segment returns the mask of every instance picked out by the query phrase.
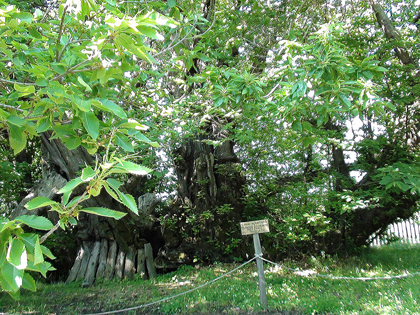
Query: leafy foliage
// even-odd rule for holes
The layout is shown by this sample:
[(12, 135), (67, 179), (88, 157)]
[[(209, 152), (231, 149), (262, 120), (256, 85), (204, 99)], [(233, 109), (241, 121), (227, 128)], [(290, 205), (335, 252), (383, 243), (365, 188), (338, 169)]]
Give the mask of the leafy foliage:
[[(129, 117), (121, 105), (117, 89), (109, 88), (116, 85), (124, 86), (129, 79), (124, 72), (137, 70), (136, 61), (141, 59), (150, 62), (155, 62), (144, 42), (146, 37), (160, 40), (159, 27), (164, 26), (175, 27), (174, 21), (152, 11), (148, 14), (134, 17), (123, 14), (113, 3), (97, 3), (93, 1), (63, 3), (49, 18), (38, 9), (31, 13), (8, 6), (1, 9), (0, 31), (2, 38), (0, 42), (1, 64), (0, 126), (6, 130), (9, 143), (15, 154), (22, 152), (35, 137), (47, 131), (52, 131), (52, 139), (60, 139), (71, 151), (82, 145), (91, 155), (100, 149), (106, 151), (102, 163), (97, 163), (95, 169), (89, 166), (84, 168), (80, 177), (71, 180), (58, 192), (64, 195), (61, 203), (42, 197), (33, 198), (25, 207), (30, 210), (48, 206), (59, 214), (59, 222), (54, 226), (47, 218), (35, 216), (20, 216), (12, 220), (2, 219), (1, 242), (1, 287), (14, 297), (18, 297), (20, 287), (35, 290), (34, 280), (25, 270), (39, 271), (45, 277), (47, 270), (52, 270), (51, 264), (44, 261), (43, 255), (54, 258), (50, 251), (40, 244), (59, 227), (65, 229), (67, 225), (76, 225), (79, 211), (117, 219), (123, 217), (125, 213), (101, 207), (82, 208), (80, 204), (93, 196), (98, 196), (103, 187), (115, 199), (137, 214), (138, 210), (133, 197), (120, 191), (118, 180), (109, 177), (113, 174), (145, 175), (153, 170), (129, 161), (125, 156), (114, 156), (116, 150), (133, 152), (133, 140), (157, 146), (142, 133), (146, 126)], [(24, 233), (22, 223), (37, 230), (49, 230), (42, 238), (32, 233)], [(71, 196), (75, 188), (83, 184), (86, 188), (80, 196)]]
[[(0, 12), (0, 59), (0, 125), (9, 146), (16, 155), (25, 153), (45, 131), (52, 134), (51, 140), (61, 141), (71, 150), (82, 148), (95, 157), (96, 162), (86, 166), (60, 190), (62, 201), (37, 198), (27, 208), (49, 207), (59, 213), (61, 228), (75, 223), (79, 213), (84, 212), (118, 218), (124, 214), (102, 207), (84, 207), (83, 201), (104, 191), (120, 204), (137, 214), (134, 194), (150, 190), (168, 197), (167, 203), (158, 210), (166, 244), (181, 248), (189, 243), (192, 255), (202, 260), (216, 251), (235, 256), (243, 249), (238, 227), (239, 221), (269, 217), (273, 230), (263, 239), (273, 258), (310, 252), (337, 252), (367, 245), (372, 234), (379, 234), (393, 221), (410, 217), (418, 208), (418, 146), (420, 142), (418, 123), (418, 22), (412, 23), (416, 9), (414, 1), (341, 1), (323, 0), (301, 1), (202, 1), (125, 2), (81, 0), (66, 2), (46, 13), (34, 5), (28, 12), (6, 5)], [(129, 177), (148, 174), (155, 177), (145, 185), (125, 192), (123, 185)], [(13, 182), (17, 182), (21, 175), (13, 159), (1, 159), (0, 163), (14, 169)]]

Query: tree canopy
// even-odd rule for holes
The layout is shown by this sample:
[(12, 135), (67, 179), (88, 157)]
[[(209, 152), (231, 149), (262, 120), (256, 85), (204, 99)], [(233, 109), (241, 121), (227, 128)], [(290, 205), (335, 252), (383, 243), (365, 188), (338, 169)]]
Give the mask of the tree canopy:
[[(70, 0), (66, 1), (30, 2), (2, 1), (0, 12), (0, 103), (1, 157), (0, 184), (2, 205), (0, 261), (2, 289), (16, 295), (20, 286), (34, 290), (33, 278), (23, 270), (36, 270), (44, 275), (51, 266), (42, 256), (53, 257), (41, 242), (59, 228), (74, 231), (82, 240), (108, 237), (88, 213), (119, 220), (128, 212), (123, 225), (129, 226), (139, 213), (135, 199), (148, 192), (156, 193), (161, 202), (153, 211), (155, 225), (151, 230), (160, 241), (159, 257), (164, 261), (190, 262), (241, 259), (245, 249), (239, 231), (239, 221), (269, 218), (273, 231), (262, 238), (267, 252), (274, 258), (320, 251), (335, 253), (368, 245), (373, 236), (381, 235), (389, 223), (409, 217), (416, 211), (420, 192), (419, 135), (419, 11), (415, 0), (350, 1), (320, 0), (256, 1), (252, 0), (158, 1)], [(141, 242), (107, 221), (114, 239), (129, 245)], [(25, 204), (28, 210), (47, 207), (59, 214), (52, 221), (23, 212)], [(53, 178), (55, 190), (47, 196), (35, 192)], [(22, 224), (50, 232), (42, 237), (22, 228)], [(32, 187), (32, 196), (21, 201)], [(105, 201), (104, 192), (116, 202)], [(149, 231), (141, 237), (151, 238)], [(90, 229), (83, 229), (88, 220)]]

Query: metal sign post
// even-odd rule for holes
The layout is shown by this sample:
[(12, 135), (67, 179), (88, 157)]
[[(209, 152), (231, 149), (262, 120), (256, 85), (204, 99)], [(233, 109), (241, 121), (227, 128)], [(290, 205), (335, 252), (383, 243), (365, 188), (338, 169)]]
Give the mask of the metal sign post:
[(257, 256), (256, 260), (258, 273), (259, 281), (260, 301), (262, 306), (267, 306), (266, 286), (263, 266), (263, 262), (261, 258), (262, 254), (261, 246), (259, 237), (259, 233), (264, 233), (269, 232), (269, 227), (268, 220), (259, 220), (257, 221), (241, 222), (241, 231), (242, 235), (248, 235), (252, 234), (254, 243), (255, 255)]

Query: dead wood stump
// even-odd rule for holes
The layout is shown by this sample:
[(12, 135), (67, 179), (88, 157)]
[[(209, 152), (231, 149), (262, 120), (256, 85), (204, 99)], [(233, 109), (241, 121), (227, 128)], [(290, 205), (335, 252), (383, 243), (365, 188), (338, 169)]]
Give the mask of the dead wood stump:
[(157, 275), (151, 244), (145, 244), (143, 249), (138, 249), (131, 246), (125, 251), (119, 247), (116, 241), (109, 241), (103, 238), (101, 241), (91, 242), (84, 242), (79, 249), (76, 259), (67, 279), (66, 283), (84, 279), (82, 286), (87, 287), (92, 285), (96, 279), (109, 280), (113, 278), (122, 279), (134, 279), (136, 273), (143, 280), (147, 279), (147, 274), (149, 278), (155, 278)]

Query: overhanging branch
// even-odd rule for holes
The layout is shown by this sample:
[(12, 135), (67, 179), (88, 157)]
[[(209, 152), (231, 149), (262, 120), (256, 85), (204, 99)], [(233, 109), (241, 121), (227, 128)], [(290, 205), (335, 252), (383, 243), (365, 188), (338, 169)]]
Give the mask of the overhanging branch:
[(370, 1), (371, 6), (375, 14), (378, 23), (382, 28), (387, 39), (391, 41), (396, 42), (394, 46), (395, 51), (397, 56), (401, 62), (405, 65), (415, 65), (415, 61), (409, 54), (406, 49), (397, 43), (401, 40), (401, 36), (394, 26), (392, 22), (388, 17), (384, 11), (381, 5), (372, 1)]

